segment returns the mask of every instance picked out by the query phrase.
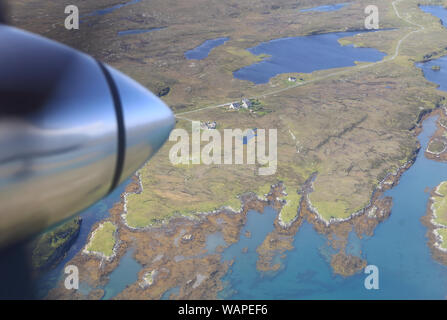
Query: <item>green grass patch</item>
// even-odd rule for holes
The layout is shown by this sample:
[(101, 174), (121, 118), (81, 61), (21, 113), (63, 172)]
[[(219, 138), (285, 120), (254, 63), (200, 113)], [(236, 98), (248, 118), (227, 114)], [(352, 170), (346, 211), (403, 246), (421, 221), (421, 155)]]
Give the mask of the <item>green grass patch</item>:
[[(223, 172), (218, 172), (220, 179), (213, 180), (212, 183), (205, 181), (200, 181), (192, 187), (189, 186), (184, 188), (181, 193), (173, 192), (184, 180), (184, 177), (192, 177), (197, 169), (205, 169), (209, 167), (205, 166), (192, 165), (188, 166), (176, 166), (175, 172), (178, 176), (168, 175), (158, 178), (150, 165), (147, 165), (140, 170), (144, 191), (139, 194), (129, 194), (127, 197), (127, 212), (126, 219), (128, 226), (136, 228), (142, 228), (150, 226), (158, 225), (174, 217), (185, 216), (194, 217), (196, 213), (210, 212), (220, 208), (228, 206), (237, 211), (241, 208), (241, 203), (237, 195), (247, 191), (242, 190), (235, 184), (229, 189), (228, 175)], [(172, 187), (162, 191), (153, 190), (153, 186), (156, 186), (162, 183), (170, 185)], [(195, 197), (195, 202), (190, 201), (191, 196)], [(208, 198), (206, 194), (214, 195)], [(172, 181), (167, 181), (172, 178)]]
[(115, 233), (117, 228), (112, 222), (108, 221), (100, 225), (94, 232), (94, 234), (87, 247), (88, 251), (101, 253), (108, 257), (112, 256), (114, 247), (116, 243)]
[(348, 204), (343, 201), (339, 200), (334, 202), (328, 201), (324, 201), (312, 202), (312, 205), (325, 220), (328, 221), (332, 218), (340, 218), (342, 219), (347, 218), (354, 212), (348, 211)]
[(296, 192), (296, 190), (291, 191), (286, 189), (286, 191), (288, 195), (285, 197), (286, 203), (283, 207), (280, 213), (280, 217), (283, 222), (287, 224), (294, 220), (296, 218), (298, 211), (298, 209), (301, 199), (302, 196)]
[(440, 229), (437, 229), (438, 234), (442, 237), (443, 240), (441, 244), (440, 243), (441, 248), (446, 249), (447, 249), (447, 229), (443, 228), (438, 228)]
[(252, 104), (250, 108), (250, 110), (251, 110), (257, 114), (255, 115), (262, 116), (263, 116), (272, 112), (273, 111), (267, 108), (266, 108), (264, 103), (258, 99), (250, 99), (250, 101)]
[(436, 195), (432, 198), (434, 199), (433, 204), (433, 212), (436, 216), (435, 222), (436, 222), (442, 225), (447, 226), (447, 181), (442, 183), (437, 187), (436, 192), (440, 195)]
[(263, 197), (264, 197), (264, 195), (269, 193), (271, 190), (271, 184), (269, 183), (262, 185), (258, 188), (256, 192), (258, 196)]

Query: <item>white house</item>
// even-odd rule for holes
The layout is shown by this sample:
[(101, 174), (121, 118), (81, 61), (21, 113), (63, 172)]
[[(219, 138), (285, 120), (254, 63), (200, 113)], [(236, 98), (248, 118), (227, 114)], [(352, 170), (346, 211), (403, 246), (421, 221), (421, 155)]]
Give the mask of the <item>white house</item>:
[(208, 122), (206, 122), (206, 127), (211, 130), (214, 129), (216, 129), (217, 126), (217, 122), (215, 121), (210, 122), (212, 121)]
[(215, 121), (209, 121), (205, 122), (201, 122), (201, 129), (205, 130), (207, 129), (211, 130), (216, 129), (217, 125), (217, 122)]
[(297, 78), (295, 77), (289, 77), (288, 80), (290, 82), (296, 82), (297, 80)]
[(243, 99), (242, 102), (242, 107), (246, 109), (249, 109), (252, 105), (251, 101), (248, 99)]
[(238, 103), (234, 102), (236, 103), (231, 103), (229, 107), (231, 109), (235, 110), (239, 110), (241, 107), (240, 103)]

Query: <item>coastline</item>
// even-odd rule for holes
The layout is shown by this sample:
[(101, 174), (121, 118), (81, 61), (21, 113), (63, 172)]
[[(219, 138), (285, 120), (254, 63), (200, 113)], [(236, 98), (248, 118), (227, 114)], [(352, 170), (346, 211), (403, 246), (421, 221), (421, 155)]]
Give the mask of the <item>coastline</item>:
[[(282, 183), (272, 185), (270, 191), (264, 199), (252, 193), (245, 194), (240, 196), (242, 206), (240, 211), (234, 211), (229, 208), (223, 208), (211, 212), (198, 214), (198, 218), (192, 219), (188, 217), (173, 217), (160, 227), (154, 227), (134, 230), (125, 225), (123, 219), (125, 194), (141, 191), (138, 178), (134, 177), (132, 181), (121, 196), (121, 201), (115, 204), (110, 211), (110, 217), (97, 223), (92, 230), (105, 221), (110, 221), (118, 227), (116, 234), (117, 243), (114, 248), (113, 258), (105, 259), (102, 255), (80, 252), (68, 264), (79, 266), (80, 282), (86, 284), (91, 290), (87, 293), (73, 292), (65, 290), (62, 281), (48, 294), (47, 299), (95, 299), (102, 298), (105, 293), (104, 288), (107, 284), (109, 275), (119, 264), (122, 257), (130, 247), (135, 248), (134, 259), (143, 266), (138, 275), (138, 280), (129, 286), (116, 297), (122, 299), (134, 298), (161, 299), (164, 293), (174, 287), (178, 286), (179, 279), (183, 279), (184, 285), (176, 296), (180, 298), (188, 298), (193, 297), (206, 299), (217, 298), (217, 293), (224, 288), (220, 280), (225, 274), (232, 262), (220, 262), (220, 253), (223, 247), (216, 248), (214, 252), (206, 252), (206, 240), (209, 235), (218, 232), (222, 232), (225, 242), (225, 247), (238, 241), (249, 210), (255, 210), (262, 213), (266, 206), (272, 206), (277, 209), (281, 207), (282, 203), (279, 199), (282, 189)], [(145, 275), (155, 270), (153, 281), (150, 286), (141, 286), (145, 281)], [(198, 271), (201, 279), (194, 289), (191, 285), (195, 276)], [(93, 230), (88, 239), (92, 238)], [(182, 240), (185, 235), (187, 240)]]
[[(354, 230), (360, 238), (365, 234), (372, 235), (376, 226), (391, 215), (392, 198), (381, 198), (385, 192), (398, 184), (402, 174), (412, 166), (420, 150), (420, 144), (414, 151), (412, 159), (392, 172), (388, 173), (378, 184), (372, 194), (368, 204), (362, 209), (345, 218), (332, 218), (328, 221), (322, 217), (312, 205), (308, 195), (313, 191), (312, 185), (317, 173), (308, 179), (302, 189), (302, 197), (297, 210), (297, 214), (291, 221), (286, 223), (281, 219), (280, 210), (285, 203), (281, 198), (284, 194), (282, 181), (272, 185), (269, 194), (264, 198), (252, 193), (239, 196), (242, 207), (238, 210), (228, 207), (224, 207), (208, 212), (200, 212), (187, 216), (175, 216), (162, 220), (160, 224), (152, 225), (142, 228), (133, 228), (127, 224), (127, 196), (132, 193), (139, 193), (144, 189), (138, 172), (121, 196), (121, 201), (110, 210), (111, 216), (110, 220), (118, 227), (117, 234), (117, 241), (112, 259), (107, 260), (99, 255), (94, 258), (101, 260), (98, 267), (100, 271), (87, 282), (94, 284), (106, 284), (108, 274), (116, 268), (120, 259), (131, 245), (138, 246), (132, 236), (148, 233), (158, 232), (162, 233), (171, 228), (171, 224), (186, 222), (193, 224), (201, 224), (213, 217), (222, 215), (235, 216), (244, 216), (251, 205), (260, 212), (266, 204), (273, 204), (279, 212), (274, 222), (274, 234), (266, 237), (271, 239), (288, 236), (287, 240), (268, 244), (258, 248), (260, 254), (258, 270), (272, 270), (268, 261), (272, 261), (273, 253), (278, 251), (282, 253), (293, 248), (291, 242), (303, 221), (306, 220), (313, 225), (318, 232), (327, 236), (332, 247), (339, 250), (337, 258), (333, 258), (333, 261), (353, 261), (354, 268), (347, 266), (336, 268), (340, 263), (331, 264), (336, 273), (340, 270), (350, 270), (341, 272), (345, 277), (360, 271), (358, 266), (364, 264), (344, 254), (350, 230)], [(422, 131), (421, 123), (427, 118), (435, 115), (441, 109), (438, 104), (434, 109), (421, 111), (414, 127), (410, 129), (416, 137)], [(90, 262), (88, 257), (76, 257), (72, 260), (87, 264), (91, 267), (96, 263)], [(340, 259), (341, 255), (345, 255), (345, 259)], [(138, 249), (135, 256), (138, 257)], [(240, 220), (235, 223), (242, 223)]]
[[(442, 248), (441, 244), (444, 238), (439, 234), (438, 229), (447, 227), (435, 221), (437, 217), (433, 207), (434, 201), (434, 197), (439, 196), (438, 190), (439, 185), (430, 192), (430, 197), (427, 205), (426, 214), (421, 219), (422, 223), (427, 227), (427, 231), (426, 235), (428, 239), (427, 244), (429, 247), (432, 255), (434, 259), (442, 264), (447, 265), (447, 248)], [(439, 118), (436, 124), (437, 129), (432, 137), (430, 137), (429, 144), (439, 138), (444, 136), (447, 132), (447, 128), (441, 124), (441, 119), (447, 120), (447, 107), (444, 105), (433, 112), (433, 116), (438, 114)], [(447, 162), (447, 150), (437, 154), (430, 152), (427, 147), (425, 151), (425, 157), (431, 160), (441, 162)]]
[[(284, 204), (282, 197), (285, 189), (282, 181), (272, 185), (270, 191), (267, 196), (261, 197), (253, 193), (244, 194), (239, 197), (241, 201), (241, 207), (238, 211), (228, 207), (223, 207), (210, 212), (198, 213), (192, 216), (177, 216), (171, 217), (159, 225), (153, 225), (143, 228), (133, 228), (128, 225), (126, 220), (127, 208), (127, 196), (132, 193), (140, 193), (143, 187), (138, 173), (121, 196), (121, 201), (115, 204), (110, 211), (110, 218), (106, 219), (117, 226), (116, 237), (117, 241), (114, 247), (112, 256), (107, 258), (100, 254), (82, 252), (74, 257), (69, 263), (77, 265), (86, 271), (81, 274), (89, 274), (80, 280), (95, 288), (107, 285), (109, 275), (118, 265), (121, 258), (130, 247), (136, 247), (135, 259), (145, 267), (149, 262), (145, 259), (149, 255), (157, 255), (167, 250), (162, 250), (163, 245), (155, 249), (146, 247), (144, 235), (153, 234), (167, 234), (165, 241), (172, 241), (175, 234), (172, 230), (180, 230), (182, 225), (213, 225), (207, 232), (202, 230), (198, 236), (196, 229), (193, 241), (186, 243), (190, 246), (187, 251), (191, 252), (188, 256), (193, 257), (197, 256), (204, 246), (206, 235), (214, 232), (218, 229), (216, 221), (224, 216), (233, 221), (230, 233), (223, 231), (227, 245), (237, 242), (248, 210), (254, 209), (261, 213), (266, 205), (270, 205), (279, 211), (274, 222), (274, 230), (257, 249), (259, 255), (257, 269), (261, 271), (277, 271), (281, 266), (277, 264), (272, 266), (273, 257), (293, 249), (292, 241), (301, 224), (305, 221), (310, 222), (318, 233), (326, 235), (331, 246), (339, 251), (333, 255), (331, 263), (334, 273), (349, 276), (359, 272), (364, 266), (366, 261), (360, 257), (348, 256), (345, 251), (349, 234), (353, 229), (360, 238), (364, 235), (372, 235), (376, 226), (391, 215), (392, 198), (381, 198), (386, 191), (398, 184), (401, 176), (414, 162), (420, 149), (420, 145), (414, 152), (413, 158), (394, 172), (388, 174), (379, 184), (372, 194), (369, 205), (345, 219), (333, 219), (327, 221), (313, 208), (308, 196), (313, 191), (312, 183), (317, 173), (312, 174), (300, 191), (302, 195), (296, 216), (289, 224), (281, 220), (280, 210)], [(416, 136), (420, 132), (422, 121), (434, 115), (439, 109), (435, 109), (421, 117), (413, 131)], [(61, 294), (60, 286), (49, 293), (48, 297), (66, 297), (66, 293)], [(132, 284), (128, 289), (121, 293), (120, 297), (136, 294)], [(219, 265), (215, 274), (224, 275), (229, 265)], [(101, 295), (93, 289), (89, 296), (81, 295), (76, 298), (96, 298)], [(216, 255), (211, 255), (203, 261), (205, 265), (211, 263), (216, 264)], [(164, 274), (158, 268), (150, 268), (157, 271), (157, 279), (153, 282), (160, 283), (159, 278)], [(143, 268), (138, 277), (137, 285), (148, 271)], [(216, 297), (218, 290), (210, 290), (206, 297)], [(172, 266), (171, 271), (180, 272), (179, 266)], [(98, 223), (91, 229), (95, 230), (105, 220)], [(192, 243), (198, 243), (196, 248), (192, 247)], [(152, 298), (161, 298), (161, 289), (158, 296)], [(88, 238), (93, 237), (93, 230)], [(215, 287), (222, 288), (221, 284)], [(187, 294), (182, 291), (181, 295)]]
[(430, 139), (428, 146), (432, 143), (436, 141), (441, 141), (444, 145), (444, 149), (440, 152), (431, 152), (428, 147), (425, 151), (425, 155), (428, 159), (441, 162), (447, 162), (447, 136), (446, 138), (447, 131), (447, 127), (442, 124), (442, 122), (447, 122), (447, 106), (443, 106), (437, 109), (434, 113), (439, 116), (437, 123), (437, 129), (433, 136)]
[[(415, 162), (418, 155), (421, 150), (421, 146), (418, 141), (418, 146), (413, 153), (412, 158), (393, 172), (388, 173), (382, 181), (381, 180), (373, 192), (368, 205), (346, 218), (332, 218), (328, 221), (318, 213), (317, 209), (313, 207), (308, 197), (309, 191), (305, 195), (307, 209), (314, 215), (316, 219), (323, 223), (328, 227), (332, 224), (336, 223), (347, 222), (372, 210), (374, 210), (375, 202), (387, 191), (399, 184), (400, 178)], [(422, 123), (429, 118), (438, 115), (444, 115), (447, 119), (447, 107), (438, 105), (434, 109), (428, 110), (424, 110), (419, 117), (415, 126), (411, 130), (416, 138), (421, 133), (422, 129)], [(439, 133), (439, 128), (442, 128), (438, 121), (438, 130), (430, 139), (430, 141)], [(313, 190), (312, 185), (313, 185), (311, 180), (310, 188)]]
[(430, 196), (429, 200), (427, 204), (426, 214), (421, 218), (422, 223), (427, 227), (426, 235), (428, 239), (427, 244), (434, 259), (440, 263), (447, 266), (447, 249), (442, 247), (443, 237), (439, 234), (438, 229), (447, 229), (447, 226), (436, 222), (437, 215), (436, 214), (433, 206), (434, 206), (435, 197), (443, 196), (438, 193), (439, 185), (430, 192)]
[[(372, 236), (375, 228), (391, 215), (392, 205), (392, 198), (388, 197), (383, 198), (384, 193), (397, 185), (400, 181), (401, 176), (414, 164), (421, 149), (420, 142), (414, 152), (411, 159), (393, 172), (388, 173), (378, 185), (373, 192), (368, 205), (361, 210), (352, 214), (347, 218), (338, 219), (333, 218), (328, 221), (322, 217), (312, 205), (309, 196), (313, 189), (313, 183), (318, 173), (313, 173), (305, 183), (300, 192), (302, 196), (295, 218), (289, 223), (282, 222), (279, 212), (275, 224), (275, 229), (258, 248), (259, 257), (257, 265), (259, 271), (276, 271), (281, 267), (277, 264), (272, 265), (273, 257), (293, 249), (292, 241), (294, 236), (303, 222), (306, 221), (313, 225), (317, 232), (326, 236), (332, 248), (339, 251), (332, 255), (331, 266), (335, 274), (339, 274), (343, 276), (350, 276), (362, 270), (366, 264), (366, 260), (361, 258), (346, 254), (345, 250), (348, 243), (348, 235), (353, 229), (360, 239), (365, 235)], [(411, 130), (416, 137), (422, 132), (422, 123), (428, 118), (440, 113), (442, 109), (438, 106), (432, 110), (421, 112), (416, 124)]]
[(64, 259), (68, 252), (79, 236), (82, 222), (82, 217), (76, 217), (53, 230), (42, 235), (30, 243), (29, 248), (32, 257), (33, 273), (33, 277), (38, 277), (42, 274), (52, 269)]

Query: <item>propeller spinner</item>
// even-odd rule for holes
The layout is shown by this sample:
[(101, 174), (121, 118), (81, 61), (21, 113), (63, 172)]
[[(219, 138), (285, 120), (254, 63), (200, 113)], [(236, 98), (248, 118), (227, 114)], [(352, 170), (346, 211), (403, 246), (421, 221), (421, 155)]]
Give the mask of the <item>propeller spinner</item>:
[(174, 114), (161, 100), (139, 84), (115, 69), (98, 61), (87, 55), (46, 38), (12, 27), (0, 24), (0, 228), (0, 246), (10, 245), (33, 235), (85, 209), (105, 196), (142, 166), (164, 143), (175, 124)]

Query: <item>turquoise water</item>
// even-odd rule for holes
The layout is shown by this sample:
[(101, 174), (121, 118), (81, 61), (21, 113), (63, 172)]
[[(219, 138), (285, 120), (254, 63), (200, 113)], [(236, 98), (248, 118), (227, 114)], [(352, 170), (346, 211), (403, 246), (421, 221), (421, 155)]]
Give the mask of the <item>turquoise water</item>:
[[(367, 290), (364, 286), (365, 275), (361, 273), (349, 278), (334, 275), (329, 264), (330, 255), (335, 252), (328, 247), (326, 239), (317, 233), (309, 223), (303, 223), (294, 240), (294, 249), (288, 253), (281, 270), (277, 273), (265, 274), (256, 271), (257, 249), (267, 234), (272, 230), (276, 212), (270, 208), (262, 215), (252, 211), (248, 213), (247, 223), (242, 232), (251, 231), (252, 238), (241, 236), (241, 240), (224, 251), (223, 260), (235, 260), (234, 264), (224, 279), (227, 285), (224, 291), (220, 293), (220, 297), (230, 299), (444, 299), (447, 295), (447, 268), (434, 261), (431, 257), (425, 234), (427, 230), (419, 219), (424, 215), (429, 194), (424, 192), (426, 187), (433, 188), (447, 178), (447, 164), (436, 162), (426, 159), (422, 151), (413, 166), (402, 176), (400, 184), (385, 194), (393, 197), (394, 204), (390, 218), (378, 226), (373, 237), (360, 240), (353, 232), (349, 237), (348, 252), (355, 255), (360, 255), (379, 268), (380, 290)], [(424, 122), (424, 131), (419, 137), (421, 144), (425, 147), (430, 137), (436, 129), (436, 118), (430, 118)], [(245, 246), (249, 249), (247, 254), (240, 253)]]
[(304, 9), (300, 10), (300, 12), (314, 12), (312, 11), (321, 12), (327, 12), (340, 10), (342, 8), (349, 5), (349, 3), (339, 3), (341, 4), (327, 5), (326, 5)]
[(255, 55), (266, 54), (270, 56), (262, 61), (242, 68), (233, 72), (235, 78), (243, 80), (248, 80), (257, 84), (268, 83), (271, 78), (280, 74), (297, 72), (304, 73), (310, 73), (315, 71), (342, 67), (355, 66), (355, 61), (370, 62), (381, 61), (386, 54), (375, 49), (371, 48), (357, 48), (352, 45), (341, 46), (338, 41), (339, 39), (353, 36), (360, 33), (369, 32), (367, 31), (355, 31), (351, 32), (342, 32), (277, 39), (262, 43), (255, 47), (246, 49)]
[(104, 288), (105, 293), (103, 299), (104, 300), (110, 299), (125, 289), (129, 285), (135, 283), (138, 279), (138, 274), (142, 267), (133, 257), (134, 253), (134, 249), (129, 249), (121, 259), (119, 264), (117, 268), (110, 274), (108, 283)]
[(94, 224), (108, 217), (109, 215), (109, 209), (111, 209), (115, 203), (120, 202), (120, 195), (124, 192), (125, 188), (131, 181), (130, 179), (122, 184), (109, 195), (81, 213), (82, 221), (79, 235), (75, 242), (68, 251), (64, 259), (53, 269), (41, 275), (36, 284), (38, 289), (37, 296), (41, 298), (45, 297), (50, 289), (54, 287), (57, 283), (64, 275), (64, 265), (71, 260), (78, 252), (82, 250), (86, 243), (90, 232)]
[(192, 60), (202, 60), (208, 57), (208, 56), (212, 49), (224, 44), (225, 42), (229, 40), (229, 38), (223, 37), (224, 38), (219, 38), (208, 40), (203, 43), (197, 47), (193, 49), (188, 51), (184, 54), (187, 59)]

